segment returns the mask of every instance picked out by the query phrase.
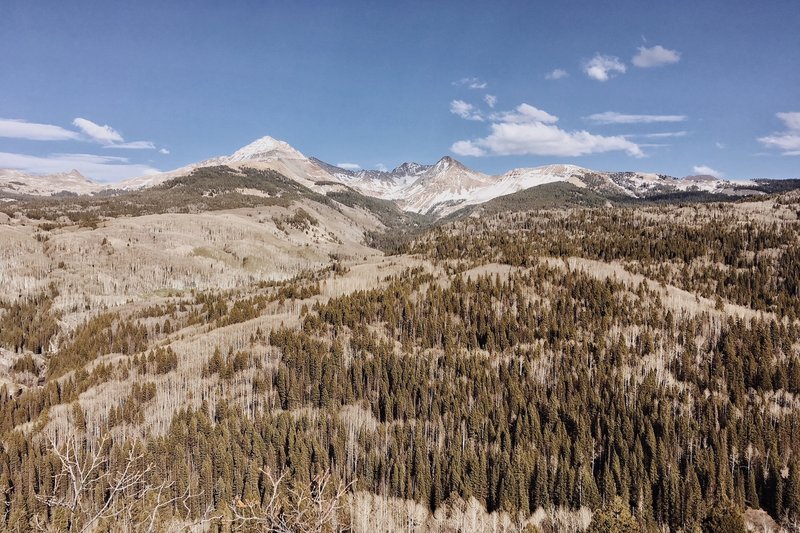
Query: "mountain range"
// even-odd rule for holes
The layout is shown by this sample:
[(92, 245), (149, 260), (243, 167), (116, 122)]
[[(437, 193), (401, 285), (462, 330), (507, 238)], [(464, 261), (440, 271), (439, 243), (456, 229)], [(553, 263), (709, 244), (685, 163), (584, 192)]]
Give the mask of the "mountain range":
[(276, 171), (310, 189), (324, 194), (333, 185), (339, 185), (356, 191), (363, 195), (395, 202), (402, 210), (439, 217), (446, 216), (466, 207), (549, 183), (562, 182), (612, 198), (629, 199), (651, 198), (662, 195), (693, 192), (728, 195), (757, 194), (760, 181), (732, 182), (706, 175), (677, 178), (661, 174), (638, 172), (616, 172), (598, 171), (567, 164), (555, 164), (531, 168), (516, 168), (499, 175), (488, 175), (471, 169), (447, 155), (432, 165), (407, 162), (390, 171), (370, 170), (348, 170), (305, 155), (285, 142), (267, 136), (256, 140), (230, 155), (211, 158), (170, 171), (135, 178), (113, 184), (101, 184), (84, 177), (77, 171), (48, 175), (34, 175), (15, 170), (0, 170), (0, 195), (94, 194), (145, 189), (188, 175), (199, 168), (222, 166), (240, 169), (244, 167)]

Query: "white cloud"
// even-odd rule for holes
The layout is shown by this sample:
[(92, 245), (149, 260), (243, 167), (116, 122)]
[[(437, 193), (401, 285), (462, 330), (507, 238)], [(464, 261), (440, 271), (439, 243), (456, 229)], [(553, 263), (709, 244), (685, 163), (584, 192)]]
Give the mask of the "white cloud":
[(721, 178), (725, 175), (723, 173), (710, 167), (706, 165), (695, 165), (693, 168), (693, 172), (697, 175), (709, 175), (717, 178)]
[(550, 80), (559, 80), (565, 78), (569, 76), (568, 72), (565, 69), (557, 68), (550, 72), (545, 75), (545, 79)]
[(676, 131), (672, 132), (663, 132), (655, 133), (643, 134), (640, 136), (647, 138), (670, 138), (683, 137), (689, 134), (687, 131)]
[(487, 151), (477, 145), (479, 141), (460, 140), (462, 141), (456, 141), (451, 147), (451, 151), (456, 154), (462, 156), (482, 156), (487, 155)]
[(617, 74), (622, 74), (626, 72), (626, 66), (616, 57), (597, 54), (584, 64), (584, 72), (591, 78), (600, 81), (606, 81)]
[(787, 129), (786, 131), (774, 133), (771, 135), (758, 138), (757, 140), (767, 148), (773, 148), (781, 151), (782, 155), (795, 156), (800, 155), (800, 112), (780, 112), (775, 115), (784, 123)]
[(111, 144), (105, 145), (104, 148), (137, 149), (156, 149), (154, 143), (150, 141), (135, 141), (131, 142)]
[(800, 112), (780, 112), (775, 115), (785, 123), (786, 127), (791, 130), (800, 130)]
[(4, 119), (0, 118), (0, 137), (24, 139), (42, 141), (75, 140), (79, 138), (79, 134), (56, 125), (33, 123), (18, 119)]
[(585, 118), (599, 124), (637, 124), (641, 123), (680, 122), (687, 120), (687, 115), (654, 115), (632, 114), (624, 114), (612, 111), (600, 113), (595, 113)]
[(490, 108), (494, 108), (497, 102), (497, 98), (495, 95), (487, 94), (484, 96), (484, 100), (486, 103)]
[(107, 148), (132, 149), (139, 150), (155, 150), (157, 146), (151, 141), (137, 141), (125, 142), (121, 134), (108, 125), (100, 125), (84, 118), (79, 118), (73, 119), (73, 124), (81, 130), (91, 140), (103, 145)]
[(660, 45), (656, 45), (650, 48), (644, 47), (638, 47), (638, 53), (631, 59), (634, 66), (642, 68), (658, 67), (679, 62), (681, 54), (674, 50), (667, 49)]
[(166, 155), (170, 154), (170, 152), (169, 150), (165, 148), (162, 148), (158, 150), (160, 154), (162, 154)]
[(343, 169), (352, 171), (356, 171), (362, 168), (359, 164), (353, 163), (343, 162), (345, 163), (337, 163), (336, 166)]
[(793, 156), (800, 155), (800, 132), (784, 132), (786, 133), (776, 134), (759, 138), (758, 141), (767, 147), (781, 150), (783, 155), (788, 155)]
[(381, 163), (378, 163), (375, 165), (375, 169), (382, 172), (386, 172), (389, 170), (388, 169), (385, 164)]
[(463, 140), (455, 142), (450, 148), (454, 154), (465, 156), (502, 155), (534, 155), (571, 157), (611, 151), (624, 151), (633, 156), (640, 157), (644, 155), (638, 145), (622, 136), (613, 136), (609, 137), (592, 134), (586, 131), (564, 131), (555, 124), (559, 118), (528, 104), (521, 104), (515, 111), (492, 115), (491, 133), (486, 137), (472, 140)]
[(545, 111), (525, 103), (517, 107), (515, 111), (512, 111), (492, 114), (490, 117), (494, 122), (508, 122), (517, 124), (522, 123), (535, 122), (550, 123), (554, 123), (558, 121), (558, 117), (550, 114)]
[(458, 86), (465, 86), (471, 89), (485, 89), (488, 84), (476, 77), (466, 77), (452, 83), (453, 85)]
[(480, 113), (473, 105), (461, 100), (454, 100), (450, 102), (450, 112), (459, 116), (464, 119), (468, 120), (483, 121), (484, 119)]
[(131, 164), (127, 158), (86, 154), (52, 154), (44, 157), (12, 153), (0, 152), (0, 168), (13, 168), (33, 173), (48, 174), (68, 171), (75, 169), (85, 176), (101, 181), (113, 182), (128, 178), (156, 173), (160, 170), (141, 164)]
[(89, 137), (93, 140), (102, 144), (122, 143), (124, 140), (120, 134), (108, 125), (101, 126), (87, 119), (81, 118), (80, 117), (73, 120), (73, 124), (80, 129)]

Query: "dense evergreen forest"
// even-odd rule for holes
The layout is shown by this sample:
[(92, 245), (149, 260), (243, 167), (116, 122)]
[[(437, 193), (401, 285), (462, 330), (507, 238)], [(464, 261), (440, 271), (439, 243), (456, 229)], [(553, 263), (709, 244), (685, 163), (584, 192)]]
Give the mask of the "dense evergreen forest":
[[(0, 530), (11, 531), (357, 531), (365, 494), (405, 505), (404, 531), (430, 530), (434, 513), (453, 513), (470, 502), (497, 518), (492, 528), (499, 531), (742, 531), (754, 515), (793, 532), (800, 528), (800, 241), (796, 198), (789, 196), (756, 204), (580, 208), (468, 217), (419, 234), (378, 267), (362, 271), (355, 260), (279, 283), (263, 283), (228, 291), (188, 291), (136, 305), (89, 313), (71, 328), (63, 327), (56, 286), (32, 299), (2, 301), (0, 344), (15, 359), (8, 375), (29, 386), (0, 388)], [(306, 215), (281, 223), (313, 226), (321, 222)], [(475, 523), (441, 527), (440, 531), (477, 530)], [(417, 505), (431, 513), (427, 519), (409, 511)]]

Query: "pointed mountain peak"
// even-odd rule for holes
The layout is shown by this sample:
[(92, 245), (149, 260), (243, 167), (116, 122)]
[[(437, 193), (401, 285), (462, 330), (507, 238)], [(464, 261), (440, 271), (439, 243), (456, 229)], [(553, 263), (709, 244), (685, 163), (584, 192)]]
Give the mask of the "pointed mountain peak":
[(400, 175), (413, 175), (420, 174), (430, 168), (430, 165), (424, 165), (414, 162), (404, 162), (391, 171), (391, 174)]
[(449, 156), (444, 156), (433, 166), (434, 172), (442, 172), (447, 170), (451, 167), (461, 169), (467, 169), (463, 164)]
[(287, 143), (269, 136), (264, 136), (241, 148), (227, 159), (232, 162), (250, 160), (267, 160), (279, 158), (302, 159), (306, 159), (304, 155)]
[(68, 172), (66, 172), (62, 175), (66, 176), (89, 181), (89, 180), (76, 169), (73, 169)]

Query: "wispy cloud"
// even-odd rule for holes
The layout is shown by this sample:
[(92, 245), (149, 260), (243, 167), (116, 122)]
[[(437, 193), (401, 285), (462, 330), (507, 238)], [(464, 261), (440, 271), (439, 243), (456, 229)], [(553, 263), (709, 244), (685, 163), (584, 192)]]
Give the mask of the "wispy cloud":
[(584, 71), (587, 76), (598, 81), (606, 81), (618, 74), (624, 74), (627, 69), (625, 64), (619, 60), (619, 58), (614, 56), (602, 55), (598, 53), (591, 59), (584, 63)]
[(387, 166), (384, 164), (382, 163), (378, 163), (375, 165), (375, 169), (382, 172), (387, 172), (388, 170)]
[(550, 80), (559, 80), (565, 78), (569, 76), (568, 72), (565, 69), (557, 68), (545, 74), (545, 79)]
[(672, 132), (662, 132), (643, 134), (640, 136), (647, 138), (672, 138), (685, 137), (690, 132), (686, 131), (674, 131)]
[(147, 149), (156, 149), (156, 146), (150, 141), (134, 141), (132, 142), (120, 143), (105, 145), (104, 148), (109, 148), (132, 149), (138, 150)]
[(640, 68), (652, 68), (676, 63), (680, 61), (681, 54), (677, 51), (668, 49), (660, 45), (656, 45), (652, 47), (638, 47), (638, 53), (632, 59), (633, 65)]
[(112, 127), (108, 125), (100, 125), (88, 119), (78, 117), (73, 120), (73, 125), (80, 129), (86, 138), (101, 145), (105, 148), (137, 150), (157, 150), (156, 145), (151, 141), (132, 141), (126, 142), (122, 135)]
[(356, 163), (343, 162), (341, 163), (337, 163), (336, 166), (343, 169), (352, 171), (356, 171), (361, 169), (360, 165)]
[(600, 124), (637, 124), (660, 123), (673, 123), (686, 121), (688, 117), (685, 115), (663, 115), (641, 114), (625, 114), (612, 111), (592, 114), (585, 118), (593, 122)]
[(624, 151), (633, 156), (640, 157), (644, 155), (638, 145), (622, 136), (602, 136), (583, 131), (566, 131), (556, 126), (557, 117), (524, 102), (513, 111), (495, 114), (490, 117), (492, 121), (490, 134), (483, 138), (456, 141), (450, 148), (453, 153), (464, 156), (511, 155), (537, 155), (570, 157), (612, 151)]
[(6, 119), (0, 118), (0, 137), (44, 141), (77, 140), (80, 136), (78, 133), (55, 125), (28, 122), (20, 119)]
[(486, 94), (485, 96), (484, 94), (484, 100), (486, 103), (490, 108), (494, 108), (497, 102), (497, 97), (494, 95), (490, 94)]
[(111, 127), (107, 125), (102, 126), (84, 118), (80, 118), (73, 119), (73, 124), (77, 127), (87, 136), (94, 141), (104, 144), (122, 143), (124, 140), (122, 136), (115, 130)]
[(792, 156), (796, 156), (800, 155), (800, 112), (780, 112), (775, 115), (784, 123), (786, 130), (782, 132), (778, 132), (771, 135), (758, 138), (758, 141), (766, 147), (776, 149), (781, 151), (782, 155)]
[(170, 154), (170, 151), (168, 149), (164, 148), (161, 148), (158, 150), (160, 154), (166, 155)]
[(10, 119), (0, 118), (0, 137), (41, 141), (90, 140), (98, 143), (108, 148), (156, 150), (155, 144), (150, 141), (139, 141), (125, 142), (121, 134), (109, 125), (100, 125), (90, 120), (79, 117), (74, 119), (72, 124), (81, 131), (70, 130), (56, 125), (29, 122), (21, 119)]
[(473, 105), (461, 100), (454, 100), (450, 102), (450, 112), (461, 117), (462, 119), (477, 121), (483, 121), (484, 119), (479, 110)]
[(709, 175), (718, 178), (724, 177), (723, 173), (710, 167), (706, 165), (695, 165), (693, 168), (693, 172), (698, 175)]
[(452, 83), (453, 85), (458, 86), (464, 86), (471, 89), (484, 89), (489, 85), (485, 82), (476, 77), (466, 77)]
[(480, 140), (475, 141), (465, 140), (460, 140), (452, 144), (451, 149), (452, 152), (460, 156), (473, 156), (477, 157), (489, 155), (485, 149), (480, 146)]
[[(54, 153), (44, 156), (5, 152), (0, 152), (0, 168), (13, 168), (33, 173), (46, 174), (68, 171), (74, 169), (91, 178), (103, 181), (111, 181), (160, 172), (147, 164), (137, 164), (124, 157), (78, 153)], [(18, 119), (0, 119), (0, 137), (24, 139), (40, 141), (92, 141), (101, 145), (105, 148), (114, 148), (130, 150), (157, 150), (156, 145), (150, 141), (136, 141), (126, 142), (121, 134), (110, 126), (99, 124), (79, 116), (71, 122), (79, 131), (71, 130), (57, 125), (36, 123)], [(160, 153), (169, 154), (168, 150), (161, 148)]]
[(113, 182), (128, 178), (156, 173), (160, 171), (147, 165), (133, 164), (125, 157), (101, 156), (91, 154), (69, 153), (57, 153), (42, 157), (24, 154), (0, 152), (0, 168), (13, 168), (33, 173), (48, 174), (76, 169), (83, 175), (100, 181)]

